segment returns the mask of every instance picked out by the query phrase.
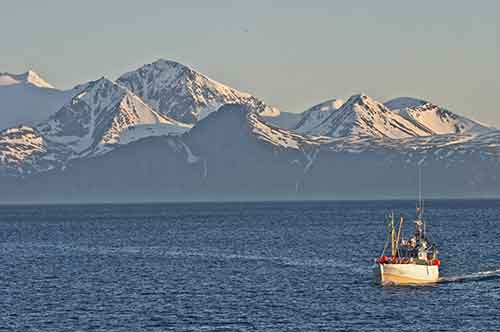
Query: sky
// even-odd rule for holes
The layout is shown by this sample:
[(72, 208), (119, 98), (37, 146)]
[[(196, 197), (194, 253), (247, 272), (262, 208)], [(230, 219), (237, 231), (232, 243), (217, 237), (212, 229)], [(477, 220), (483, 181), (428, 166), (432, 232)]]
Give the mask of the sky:
[(193, 1), (101, 0), (71, 1), (17, 1), (2, 1), (0, 8), (0, 72), (20, 73), (32, 68), (57, 88), (66, 88), (104, 76), (113, 79), (124, 73), (161, 58), (174, 60), (190, 66), (216, 80), (252, 94), (285, 111), (299, 112), (325, 100), (336, 98), (347, 99), (351, 94), (364, 93), (380, 101), (399, 96), (411, 96), (425, 99), (482, 122), (500, 127), (500, 1), (330, 1)]

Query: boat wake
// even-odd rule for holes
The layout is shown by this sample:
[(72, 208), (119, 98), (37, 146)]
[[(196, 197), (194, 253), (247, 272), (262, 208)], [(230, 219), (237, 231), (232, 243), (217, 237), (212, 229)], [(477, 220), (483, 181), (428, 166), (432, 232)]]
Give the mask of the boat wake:
[(495, 270), (478, 272), (472, 273), (456, 276), (446, 277), (442, 277), (439, 279), (439, 283), (460, 283), (472, 281), (479, 281), (495, 279), (500, 279), (500, 268)]

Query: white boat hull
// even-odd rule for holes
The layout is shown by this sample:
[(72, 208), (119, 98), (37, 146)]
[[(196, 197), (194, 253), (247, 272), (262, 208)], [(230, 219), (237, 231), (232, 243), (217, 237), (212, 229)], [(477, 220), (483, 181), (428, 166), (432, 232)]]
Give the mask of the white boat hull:
[(438, 282), (439, 278), (439, 267), (435, 265), (401, 264), (376, 264), (375, 269), (375, 273), (378, 280), (381, 284), (429, 284)]

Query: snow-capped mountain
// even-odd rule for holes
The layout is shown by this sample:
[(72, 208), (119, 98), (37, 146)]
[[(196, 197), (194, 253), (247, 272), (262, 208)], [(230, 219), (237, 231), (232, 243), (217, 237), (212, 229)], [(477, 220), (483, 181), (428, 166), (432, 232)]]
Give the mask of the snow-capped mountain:
[[(35, 200), (49, 190), (63, 200), (70, 196), (112, 200), (117, 194), (124, 199), (226, 199), (253, 198), (311, 197), (326, 198), (333, 192), (341, 196), (350, 192), (381, 193), (385, 187), (390, 194), (408, 189), (413, 192), (414, 184), (408, 182), (417, 164), (425, 167), (436, 192), (448, 193), (452, 189), (462, 193), (481, 190), (500, 194), (500, 132), (426, 101), (407, 97), (394, 99), (383, 104), (363, 94), (351, 96), (347, 101), (332, 99), (314, 106), (300, 114), (287, 113), (268, 106), (255, 97), (228, 87), (176, 62), (160, 60), (123, 75), (115, 82), (105, 78), (82, 84), (69, 91), (59, 91), (34, 74), (18, 75), (3, 74), (0, 79), (0, 125), (4, 126), (5, 115), (25, 98), (32, 103), (27, 113), (29, 121), (12, 123), (11, 128), (0, 131), (0, 179), (2, 186), (0, 200), (30, 197)], [(34, 96), (38, 93), (51, 98), (51, 106), (44, 106)], [(38, 122), (35, 116), (43, 113), (47, 115)], [(4, 108), (8, 101), (15, 106)], [(12, 93), (17, 89), (25, 94)]]
[(500, 135), (497, 131), (482, 135), (464, 134), (436, 135), (398, 139), (369, 136), (317, 137), (305, 136), (269, 125), (255, 112), (243, 105), (226, 105), (199, 122), (193, 129), (181, 136), (152, 137), (125, 145), (97, 158), (77, 158), (62, 172), (52, 170), (45, 176), (3, 179), (6, 190), (0, 191), (0, 201), (31, 198), (38, 201), (47, 187), (52, 188), (51, 200), (105, 200), (128, 201), (140, 200), (247, 199), (315, 199), (357, 197), (362, 193), (362, 197), (414, 197), (415, 169), (419, 165), (425, 169), (426, 191), (435, 195), (469, 196), (479, 193), (492, 195), (500, 193), (500, 153), (499, 147)]
[(62, 168), (71, 159), (94, 157), (110, 151), (118, 147), (147, 137), (169, 135), (180, 135), (189, 130), (193, 126), (181, 123), (153, 110), (129, 90), (105, 78), (77, 86), (78, 93), (57, 111), (46, 120), (32, 127), (23, 125), (5, 130), (0, 133), (0, 170), (10, 174), (15, 173), (22, 174), (47, 171), (56, 168)]
[(182, 122), (194, 124), (216, 110), (222, 105), (228, 103), (237, 103), (247, 105), (264, 113), (270, 115), (277, 112), (277, 110), (264, 104), (262, 101), (247, 93), (241, 92), (215, 81), (188, 67), (173, 61), (159, 60), (133, 71), (126, 73), (117, 79), (118, 83), (126, 87), (141, 98), (156, 111)]
[(55, 88), (45, 80), (39, 76), (36, 72), (30, 70), (26, 72), (21, 74), (0, 73), (0, 86), (4, 86), (20, 84), (30, 84), (38, 87), (45, 88)]
[[(396, 139), (401, 138), (428, 135), (425, 131), (401, 116), (396, 112), (391, 111), (381, 103), (376, 101), (365, 95), (359, 94), (351, 97), (337, 109), (332, 109), (327, 116), (318, 123), (307, 123), (308, 125), (302, 132), (306, 134), (319, 136), (340, 137), (354, 136), (361, 137), (382, 137)], [(317, 111), (312, 114), (318, 113)]]
[(453, 113), (443, 108), (426, 101), (407, 97), (401, 98), (397, 98), (385, 103), (390, 109), (397, 112), (403, 117), (426, 131), (430, 135), (436, 135), (462, 133), (483, 134), (496, 129), (459, 115)]
[(327, 118), (335, 111), (336, 111), (343, 105), (344, 101), (339, 99), (333, 99), (321, 103), (314, 106), (302, 113), (300, 121), (292, 128), (295, 132), (304, 133), (314, 132), (314, 129), (320, 125)]
[(310, 135), (336, 137), (354, 136), (359, 137), (381, 137), (395, 139), (414, 137), (422, 137), (434, 135), (458, 134), (462, 133), (481, 134), (487, 133), (495, 129), (481, 124), (465, 117), (453, 113), (443, 108), (426, 101), (407, 97), (394, 99), (384, 104), (374, 100), (368, 96), (362, 94), (352, 96), (344, 103), (336, 99), (317, 105), (303, 113), (302, 118), (293, 130), (296, 132)]
[(31, 70), (25, 73), (16, 75), (7, 73), (0, 74), (0, 130), (19, 125), (28, 125), (32, 126), (41, 121), (45, 120), (71, 99), (79, 91), (78, 87), (65, 91), (56, 89), (37, 74)]
[(191, 126), (183, 124), (153, 110), (129, 90), (105, 78), (90, 83), (68, 103), (46, 121), (38, 125), (37, 129), (48, 141), (63, 144), (77, 156), (99, 155), (113, 149), (116, 144), (125, 144), (149, 135), (147, 130), (153, 137), (157, 132), (175, 134), (180, 134), (188, 130)]

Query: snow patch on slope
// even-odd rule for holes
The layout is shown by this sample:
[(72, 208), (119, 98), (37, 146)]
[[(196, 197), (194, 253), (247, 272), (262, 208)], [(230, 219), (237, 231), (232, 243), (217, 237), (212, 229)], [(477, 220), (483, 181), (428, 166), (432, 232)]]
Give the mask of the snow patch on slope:
[(119, 144), (123, 145), (145, 138), (149, 137), (166, 136), (178, 136), (183, 134), (191, 129), (192, 125), (183, 124), (175, 125), (170, 124), (166, 123), (161, 123), (157, 124), (145, 124), (130, 126), (124, 129), (119, 138)]
[[(393, 109), (393, 111), (397, 113), (409, 121), (420, 127), (426, 131), (431, 135), (458, 134), (460, 133), (483, 134), (495, 130), (495, 128), (489, 127), (478, 122), (451, 112), (443, 108), (428, 102), (418, 100), (418, 103), (399, 103), (398, 106), (407, 106), (399, 109)], [(411, 98), (401, 98), (406, 100)]]
[(334, 99), (318, 104), (307, 110), (303, 113), (299, 122), (293, 127), (293, 131), (300, 133), (314, 133), (316, 128), (327, 118), (334, 112), (338, 110), (344, 103), (344, 101), (339, 99)]
[(30, 157), (37, 154), (41, 154), (47, 151), (46, 145), (43, 139), (33, 128), (26, 126), (22, 126), (20, 127), (8, 129), (0, 133), (0, 167), (7, 168), (12, 168), (19, 169), (22, 173), (22, 164)]
[(268, 125), (257, 113), (249, 113), (248, 117), (252, 132), (259, 139), (280, 147), (293, 149), (297, 150), (301, 150), (304, 145), (318, 145), (324, 142), (325, 138), (319, 137), (309, 137), (298, 134), (279, 128)]

